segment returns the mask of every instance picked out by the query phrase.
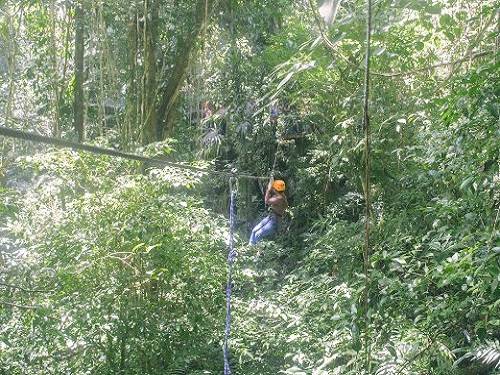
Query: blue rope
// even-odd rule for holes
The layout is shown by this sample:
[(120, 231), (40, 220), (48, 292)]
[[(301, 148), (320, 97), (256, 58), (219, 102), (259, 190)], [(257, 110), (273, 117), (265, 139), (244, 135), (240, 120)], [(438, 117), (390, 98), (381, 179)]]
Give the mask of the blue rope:
[(232, 274), (234, 261), (237, 255), (234, 246), (234, 231), (236, 219), (236, 192), (233, 185), (235, 179), (233, 176), (230, 180), (230, 202), (229, 225), (230, 229), (228, 259), (227, 257), (228, 267), (228, 277), (226, 289), (226, 311), (225, 332), (223, 353), (224, 355), (224, 375), (230, 375), (232, 374), (229, 361), (230, 354), (228, 345), (229, 341), (231, 325), (231, 307), (232, 285)]

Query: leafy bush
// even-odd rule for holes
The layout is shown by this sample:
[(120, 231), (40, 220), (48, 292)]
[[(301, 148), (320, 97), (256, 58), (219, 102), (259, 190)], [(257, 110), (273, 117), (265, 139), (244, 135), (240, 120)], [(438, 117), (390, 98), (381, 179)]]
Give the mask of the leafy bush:
[[(35, 237), (26, 239), (32, 245), (27, 263), (17, 268), (18, 275), (11, 269), (11, 278), (17, 282), (24, 279), (48, 291), (29, 295), (18, 289), (5, 296), (23, 306), (2, 310), (2, 350), (0, 356), (1, 368), (11, 374), (40, 373), (114, 373), (125, 370), (128, 374), (164, 373), (167, 369), (189, 367), (203, 369), (218, 368), (222, 315), (224, 305), (222, 289), (225, 276), (224, 250), (225, 222), (203, 208), (201, 201), (190, 193), (189, 187), (197, 178), (185, 179), (166, 170), (157, 170), (150, 176), (99, 176), (98, 171), (110, 171), (110, 161), (64, 153), (54, 153), (29, 162), (32, 167), (49, 166), (50, 170), (43, 170), (45, 176), (52, 176), (42, 184), (35, 184), (18, 216), (18, 225), (40, 230)], [(74, 194), (67, 192), (68, 184), (58, 184), (65, 178), (86, 193)], [(79, 170), (72, 170), (72, 165), (79, 165)], [(184, 184), (175, 188), (180, 179)]]

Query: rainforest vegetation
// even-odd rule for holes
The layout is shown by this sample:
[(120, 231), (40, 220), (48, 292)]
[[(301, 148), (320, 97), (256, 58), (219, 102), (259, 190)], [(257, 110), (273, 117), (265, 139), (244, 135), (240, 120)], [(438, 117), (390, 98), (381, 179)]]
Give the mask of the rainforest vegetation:
[[(235, 207), (231, 326), (228, 349), (231, 373), (241, 375), (429, 375), (500, 374), (500, 161), (499, 3), (489, 0), (0, 0), (0, 130), (5, 128), (142, 156), (151, 160), (137, 161), (9, 137), (0, 132), (0, 375), (89, 374), (155, 375), (172, 374), (222, 374), (228, 271), (230, 188), (234, 191)], [(253, 226), (265, 215), (264, 192), (270, 175), (285, 181), (289, 207), (277, 233), (254, 246), (246, 245)]]

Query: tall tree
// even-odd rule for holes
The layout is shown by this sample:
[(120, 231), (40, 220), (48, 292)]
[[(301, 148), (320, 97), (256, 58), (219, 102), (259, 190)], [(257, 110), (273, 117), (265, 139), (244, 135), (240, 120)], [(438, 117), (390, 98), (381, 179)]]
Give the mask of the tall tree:
[(128, 68), (126, 103), (126, 118), (123, 126), (121, 132), (122, 145), (126, 147), (133, 135), (133, 130), (136, 125), (138, 116), (137, 105), (138, 105), (137, 86), (137, 65), (138, 43), (137, 21), (138, 19), (137, 4), (136, 0), (133, 0), (130, 6), (128, 16), (128, 41), (127, 56), (128, 60), (127, 64)]
[(7, 31), (7, 60), (8, 82), (8, 97), (5, 109), (5, 123), (8, 124), (11, 120), (13, 111), (15, 95), (15, 88), (16, 90), (15, 81), (16, 64), (17, 46), (16, 31), (14, 25), (14, 15), (9, 3), (7, 2), (4, 9), (6, 15)]
[(53, 109), (53, 124), (52, 133), (54, 137), (60, 137), (60, 91), (59, 86), (60, 86), (58, 74), (57, 51), (56, 28), (57, 13), (56, 12), (56, 1), (52, 0), (49, 7), (50, 19), (50, 24), (49, 28), (51, 44), (51, 51), (50, 56), (52, 81), (53, 101), (54, 108)]
[(85, 139), (84, 116), (85, 109), (84, 94), (83, 86), (84, 82), (84, 46), (85, 40), (84, 36), (85, 30), (85, 16), (83, 0), (75, 1), (75, 54), (74, 58), (75, 66), (75, 78), (74, 101), (74, 127), (78, 136), (78, 140), (81, 142)]
[(98, 127), (99, 129), (99, 135), (102, 136), (107, 126), (106, 121), (106, 100), (107, 96), (106, 83), (106, 70), (107, 56), (106, 23), (104, 19), (104, 9), (102, 0), (101, 0), (96, 3), (97, 21), (97, 28), (96, 33), (99, 46), (99, 88), (98, 101), (99, 123)]
[(144, 0), (144, 38), (143, 42), (144, 46), (144, 66), (143, 89), (142, 118), (143, 133), (142, 134), (142, 140), (144, 144), (148, 144), (158, 139), (156, 128), (156, 105), (157, 68), (156, 55), (157, 35), (158, 11), (158, 4), (157, 0)]
[(202, 32), (204, 24), (208, 19), (213, 11), (215, 0), (197, 0), (193, 12), (193, 25), (185, 36), (179, 37), (176, 48), (177, 53), (172, 64), (173, 67), (167, 82), (160, 94), (160, 101), (157, 118), (157, 134), (159, 139), (162, 139), (164, 135), (172, 132), (175, 117), (174, 116), (179, 93), (185, 78), (189, 60), (196, 43), (197, 38)]
[[(16, 31), (14, 27), (14, 16), (8, 2), (5, 2), (3, 10), (5, 14), (6, 26), (6, 35), (7, 37), (5, 42), (6, 48), (6, 60), (7, 82), (8, 82), (7, 89), (8, 93), (4, 113), (4, 124), (8, 126), (12, 118), (15, 98), (15, 83), (16, 61), (17, 50)], [(8, 145), (6, 138), (2, 138), (2, 143), (0, 149), (0, 170), (1, 170), (4, 162), (4, 158)], [(0, 69), (4, 69), (1, 65)]]

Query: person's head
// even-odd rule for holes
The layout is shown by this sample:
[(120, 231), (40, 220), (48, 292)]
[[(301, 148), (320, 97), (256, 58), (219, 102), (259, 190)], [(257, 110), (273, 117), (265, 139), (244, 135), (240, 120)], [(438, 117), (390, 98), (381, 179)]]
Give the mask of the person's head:
[(278, 193), (282, 194), (285, 192), (286, 188), (285, 182), (282, 180), (275, 180), (272, 185), (273, 190)]

